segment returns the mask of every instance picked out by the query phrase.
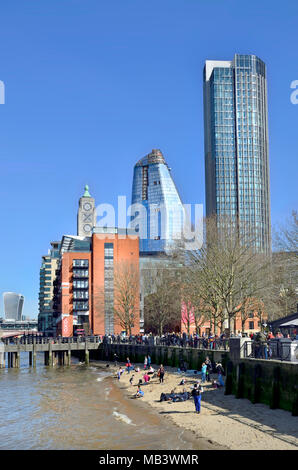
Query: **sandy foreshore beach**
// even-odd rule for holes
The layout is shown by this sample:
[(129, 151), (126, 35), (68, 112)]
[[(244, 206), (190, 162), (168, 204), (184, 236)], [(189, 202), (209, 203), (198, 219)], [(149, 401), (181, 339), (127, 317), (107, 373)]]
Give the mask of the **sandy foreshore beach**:
[[(252, 404), (248, 399), (237, 399), (232, 395), (224, 396), (224, 388), (215, 389), (209, 382), (204, 384), (204, 390), (202, 394), (201, 413), (196, 415), (193, 399), (183, 402), (159, 402), (161, 393), (170, 393), (173, 389), (177, 392), (182, 392), (184, 387), (178, 385), (182, 377), (186, 378), (185, 390), (190, 391), (192, 386), (197, 380), (195, 375), (191, 376), (183, 375), (174, 368), (167, 367), (163, 385), (159, 383), (158, 376), (151, 379), (148, 385), (141, 386), (145, 397), (135, 399), (137, 407), (139, 401), (152, 407), (166, 419), (170, 419), (178, 426), (193, 432), (196, 438), (209, 443), (212, 448), (236, 450), (298, 450), (298, 417), (293, 417), (290, 412), (282, 410), (273, 410), (262, 404)], [(116, 376), (116, 368), (112, 367), (115, 372), (115, 381), (127, 396), (131, 397), (136, 393), (138, 381), (143, 378), (144, 372), (143, 365), (139, 363), (140, 372), (133, 371), (127, 374), (124, 364), (120, 364), (124, 370), (119, 381)], [(128, 381), (133, 373), (134, 379), (132, 385)], [(216, 374), (210, 378), (216, 378)]]

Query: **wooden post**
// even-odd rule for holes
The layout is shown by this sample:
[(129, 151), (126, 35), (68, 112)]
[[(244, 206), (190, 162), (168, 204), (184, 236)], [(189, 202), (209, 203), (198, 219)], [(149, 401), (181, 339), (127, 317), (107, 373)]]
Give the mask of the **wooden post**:
[(35, 369), (36, 365), (36, 339), (34, 336), (33, 341), (33, 366)]
[(5, 368), (5, 352), (0, 352), (0, 368)]
[(12, 354), (12, 367), (15, 368), (16, 366), (16, 354), (14, 351)]
[(68, 353), (68, 360), (67, 365), (70, 366), (71, 364), (71, 345), (69, 342)]
[(85, 363), (88, 364), (89, 364), (89, 352), (88, 347), (87, 340), (85, 337)]
[(32, 351), (30, 351), (29, 354), (29, 366), (32, 367)]
[(49, 345), (49, 352), (48, 350), (49, 358), (49, 367), (53, 367), (53, 360), (52, 345), (52, 341), (50, 338)]
[(20, 368), (20, 350), (18, 350), (16, 354), (16, 367)]

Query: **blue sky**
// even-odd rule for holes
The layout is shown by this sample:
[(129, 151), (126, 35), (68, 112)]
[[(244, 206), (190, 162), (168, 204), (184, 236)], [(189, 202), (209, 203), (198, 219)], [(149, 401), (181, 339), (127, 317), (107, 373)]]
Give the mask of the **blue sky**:
[[(118, 195), (126, 195), (130, 202), (134, 163), (154, 148), (162, 149), (184, 203), (205, 203), (202, 73), (205, 59), (231, 60), (235, 53), (257, 54), (266, 64), (268, 75), (269, 135), (272, 225), (283, 221), (297, 205), (297, 138), (298, 106), (291, 103), (291, 82), (298, 79), (298, 50), (297, 45), (298, 3), (291, 0), (276, 1), (202, 0), (45, 0), (13, 0), (1, 4), (0, 29), (0, 80), (5, 83), (5, 104), (0, 106), (0, 181), (1, 221), (0, 242), (1, 250), (0, 291), (16, 291), (25, 295), (24, 314), (36, 318), (38, 311), (39, 272), (41, 255), (47, 253), (50, 241), (60, 239), (64, 233), (76, 233), (76, 217), (78, 200), (87, 182), (97, 202), (116, 204)], [(0, 317), (4, 310), (1, 298)]]

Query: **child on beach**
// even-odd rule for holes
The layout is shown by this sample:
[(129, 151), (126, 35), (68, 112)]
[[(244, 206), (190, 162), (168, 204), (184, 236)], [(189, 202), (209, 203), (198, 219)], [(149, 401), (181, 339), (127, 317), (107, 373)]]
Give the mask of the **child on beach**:
[(129, 380), (130, 384), (131, 385), (132, 385), (134, 376), (134, 373)]
[(148, 384), (150, 379), (150, 377), (146, 372), (143, 377), (145, 384)]
[(144, 393), (141, 389), (140, 385), (138, 385), (138, 389), (135, 395), (135, 398), (143, 397), (144, 395)]
[(121, 366), (117, 372), (118, 381), (119, 379), (120, 381), (121, 374), (122, 376), (123, 370)]

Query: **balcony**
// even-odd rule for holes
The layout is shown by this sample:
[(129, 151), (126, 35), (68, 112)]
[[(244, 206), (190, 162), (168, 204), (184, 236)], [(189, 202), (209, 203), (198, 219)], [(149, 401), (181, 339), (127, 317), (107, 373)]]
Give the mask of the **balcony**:
[(82, 290), (76, 291), (78, 290), (74, 290), (73, 295), (73, 299), (76, 300), (88, 300), (89, 298), (89, 294), (88, 290), (86, 291)]
[(76, 311), (80, 310), (85, 311), (89, 309), (89, 304), (88, 302), (80, 301), (74, 301), (73, 304), (73, 310)]
[(89, 315), (89, 310), (83, 311), (85, 310), (75, 310), (73, 313), (75, 319), (76, 317), (79, 321), (78, 317), (83, 317), (81, 316), (88, 317)]
[(80, 259), (78, 260), (73, 260), (73, 268), (88, 268), (89, 266), (89, 260), (85, 259)]
[(73, 277), (74, 279), (85, 278), (89, 278), (89, 271), (85, 269), (77, 269), (77, 268), (73, 270)]
[(73, 291), (75, 291), (81, 289), (89, 289), (89, 284), (88, 280), (74, 280), (73, 283)]

